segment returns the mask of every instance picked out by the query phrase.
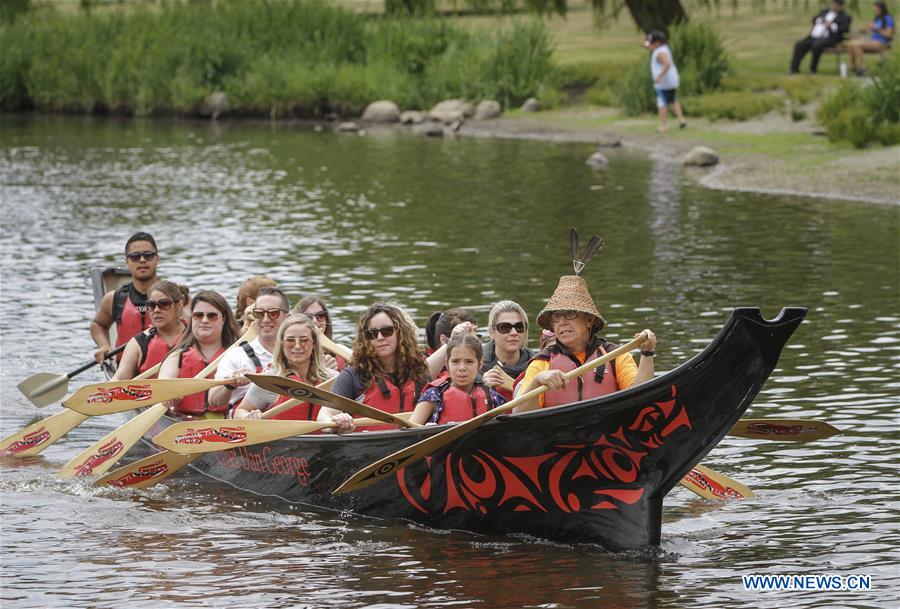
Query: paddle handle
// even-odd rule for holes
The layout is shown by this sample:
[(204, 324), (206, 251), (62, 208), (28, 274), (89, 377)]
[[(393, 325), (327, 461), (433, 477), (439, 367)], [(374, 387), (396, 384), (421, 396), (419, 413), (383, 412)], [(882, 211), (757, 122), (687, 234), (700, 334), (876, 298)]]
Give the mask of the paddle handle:
[[(95, 360), (65, 375), (70, 379), (79, 374), (97, 365), (100, 363)], [(103, 359), (108, 359), (122, 352), (128, 343), (125, 343), (113, 350), (106, 353)]]

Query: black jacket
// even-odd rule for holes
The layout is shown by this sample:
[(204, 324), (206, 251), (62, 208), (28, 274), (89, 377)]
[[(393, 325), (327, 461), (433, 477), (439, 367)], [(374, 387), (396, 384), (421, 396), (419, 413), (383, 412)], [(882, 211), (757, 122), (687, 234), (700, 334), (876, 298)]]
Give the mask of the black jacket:
[[(851, 16), (843, 11), (839, 11), (835, 18), (834, 23), (837, 27), (836, 32), (830, 28), (828, 38), (830, 43), (836, 44), (842, 41), (845, 35), (849, 32), (851, 24)], [(830, 9), (825, 9), (815, 16), (812, 21), (814, 26), (817, 19), (824, 20)]]

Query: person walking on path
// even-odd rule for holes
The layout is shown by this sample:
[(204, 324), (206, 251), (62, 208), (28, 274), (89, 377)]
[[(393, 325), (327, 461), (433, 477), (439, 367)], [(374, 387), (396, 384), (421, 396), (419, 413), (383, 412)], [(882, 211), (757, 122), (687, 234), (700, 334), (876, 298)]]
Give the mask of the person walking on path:
[(679, 73), (665, 35), (659, 31), (652, 31), (646, 37), (644, 45), (651, 53), (651, 70), (657, 101), (660, 125), (657, 131), (664, 134), (668, 128), (668, 106), (671, 106), (678, 120), (680, 128), (685, 128), (686, 124), (680, 103), (676, 99), (676, 91), (680, 83)]

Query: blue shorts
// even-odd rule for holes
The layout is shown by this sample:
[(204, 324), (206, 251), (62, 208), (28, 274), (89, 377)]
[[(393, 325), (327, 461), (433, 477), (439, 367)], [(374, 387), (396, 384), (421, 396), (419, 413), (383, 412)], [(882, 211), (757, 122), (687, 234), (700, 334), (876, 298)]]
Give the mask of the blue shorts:
[(657, 108), (665, 108), (667, 105), (675, 103), (676, 99), (676, 89), (666, 89), (666, 90), (655, 87), (654, 89), (656, 93), (657, 103)]

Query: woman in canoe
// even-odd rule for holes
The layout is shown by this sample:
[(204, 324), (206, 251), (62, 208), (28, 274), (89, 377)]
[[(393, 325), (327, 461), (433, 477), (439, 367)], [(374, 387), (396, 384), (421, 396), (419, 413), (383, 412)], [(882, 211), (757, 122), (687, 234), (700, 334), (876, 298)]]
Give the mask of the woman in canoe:
[[(197, 293), (193, 298), (190, 305), (191, 331), (185, 335), (178, 347), (163, 362), (158, 377), (162, 379), (167, 378), (193, 378), (205, 368), (209, 363), (220, 355), (239, 338), (239, 330), (231, 310), (224, 297), (216, 292), (204, 290)], [(215, 407), (209, 404), (207, 392), (199, 392), (169, 403), (169, 408), (176, 416), (199, 418), (223, 418), (228, 407)], [(215, 371), (212, 371), (208, 378), (212, 378)]]
[(641, 354), (640, 365), (636, 366), (633, 357), (627, 353), (571, 381), (565, 379), (564, 374), (591, 359), (597, 359), (617, 347), (596, 334), (605, 327), (606, 322), (597, 310), (584, 279), (576, 275), (562, 277), (556, 290), (537, 318), (538, 326), (554, 332), (557, 342), (539, 353), (529, 365), (516, 391), (519, 395), (543, 385), (547, 387), (547, 391), (515, 408), (513, 412), (522, 412), (543, 407), (557, 406), (607, 394), (653, 379), (656, 336), (646, 329), (649, 337), (640, 346)]
[(442, 311), (437, 311), (432, 314), (427, 321), (425, 331), (426, 341), (428, 348), (427, 352), (431, 354), (435, 352), (450, 339), (453, 329), (458, 325), (464, 323), (469, 323), (473, 332), (476, 326), (476, 320), (466, 309), (458, 307)]
[(152, 326), (151, 332), (137, 335), (128, 342), (115, 374), (112, 380), (128, 380), (161, 362), (165, 357), (181, 340), (185, 326), (182, 320), (182, 312), (188, 296), (187, 288), (166, 280), (159, 280), (150, 289), (148, 293), (147, 308), (150, 314)]
[(536, 352), (527, 348), (529, 324), (525, 311), (518, 303), (508, 300), (504, 300), (495, 304), (489, 313), (488, 328), (490, 339), (483, 347), (483, 361), (481, 370), (485, 384), (496, 389), (507, 400), (512, 398), (510, 390), (501, 388), (504, 384), (508, 385), (521, 375)]
[(482, 345), (478, 338), (470, 334), (459, 334), (452, 337), (446, 344), (448, 376), (431, 382), (423, 392), (410, 421), (422, 425), (428, 422), (440, 424), (464, 421), (479, 415), (506, 402), (505, 398), (484, 383), (479, 372), (482, 364)]
[[(302, 314), (294, 314), (286, 320), (278, 331), (271, 369), (267, 373), (290, 378), (312, 385), (318, 385), (332, 376), (334, 372), (325, 367), (323, 353), (315, 323), (310, 317)], [(268, 391), (256, 385), (251, 385), (249, 390), (232, 415), (234, 419), (259, 419), (265, 411), (290, 399)], [(304, 402), (272, 417), (276, 419), (307, 420), (316, 421), (319, 410), (319, 405)]]
[[(332, 392), (394, 414), (413, 410), (424, 387), (431, 379), (428, 365), (422, 357), (416, 342), (416, 327), (410, 316), (397, 305), (378, 303), (369, 307), (359, 319), (350, 363), (338, 375)], [(322, 407), (317, 420), (325, 422), (334, 421), (341, 432), (351, 431), (355, 428), (350, 415), (328, 407)], [(368, 429), (383, 428), (379, 426)]]
[[(299, 301), (292, 310), (296, 314), (303, 314), (313, 319), (316, 326), (328, 339), (333, 339), (333, 326), (329, 311), (326, 305), (322, 299), (316, 296), (307, 296)], [(339, 356), (333, 356), (324, 352), (324, 361), (326, 366), (340, 371), (346, 366), (347, 362)]]
[(236, 298), (236, 307), (234, 311), (237, 323), (241, 326), (240, 330), (241, 334), (245, 333), (249, 328), (252, 321), (251, 316), (247, 314), (248, 310), (252, 309), (258, 295), (259, 290), (265, 287), (277, 287), (277, 283), (273, 280), (263, 275), (259, 275), (250, 277), (242, 283), (238, 290)]

